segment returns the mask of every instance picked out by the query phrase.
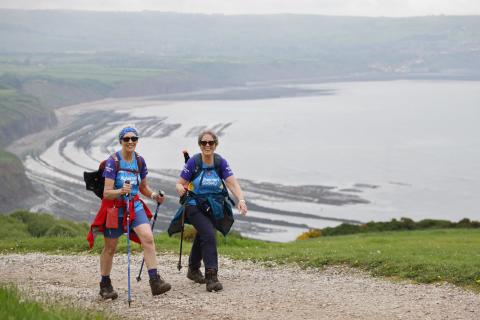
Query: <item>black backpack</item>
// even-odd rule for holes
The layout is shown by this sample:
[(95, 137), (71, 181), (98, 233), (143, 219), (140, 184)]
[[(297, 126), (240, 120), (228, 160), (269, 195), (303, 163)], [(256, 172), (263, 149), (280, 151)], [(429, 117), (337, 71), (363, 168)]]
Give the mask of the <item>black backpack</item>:
[(84, 179), (86, 186), (86, 190), (89, 190), (95, 193), (95, 195), (101, 199), (103, 199), (103, 195), (105, 180), (103, 176), (104, 168), (105, 170), (106, 161), (110, 158), (113, 158), (115, 162), (115, 173), (121, 170), (131, 172), (137, 174), (141, 171), (142, 167), (142, 163), (140, 155), (135, 152), (136, 159), (137, 163), (138, 171), (133, 170), (129, 169), (121, 169), (119, 163), (117, 153), (112, 154), (109, 158), (102, 161), (99, 165), (98, 171), (88, 172), (84, 172), (83, 177), (84, 175)]

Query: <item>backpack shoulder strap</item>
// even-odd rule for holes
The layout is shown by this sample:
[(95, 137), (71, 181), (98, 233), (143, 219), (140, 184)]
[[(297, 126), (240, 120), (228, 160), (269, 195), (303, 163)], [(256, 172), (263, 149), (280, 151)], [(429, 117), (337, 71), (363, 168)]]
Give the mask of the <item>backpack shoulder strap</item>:
[(111, 155), (111, 156), (115, 162), (115, 175), (120, 169), (120, 163), (118, 154), (117, 153), (119, 152), (116, 152)]
[(195, 166), (193, 174), (191, 180), (192, 182), (201, 172), (203, 167), (203, 163), (202, 158), (200, 153), (197, 153), (192, 157), (195, 163)]
[(137, 164), (138, 172), (140, 173), (142, 169), (143, 163), (142, 158), (136, 151), (135, 153)]
[(217, 173), (218, 177), (220, 177), (223, 181), (220, 165), (221, 167), (222, 157), (218, 154), (214, 153), (214, 168)]
[(234, 207), (236, 205), (230, 196), (226, 185), (224, 180), (222, 176), (221, 167), (221, 163), (223, 159), (220, 155), (215, 153), (214, 156), (214, 168), (217, 173), (218, 176), (221, 180), (223, 187), (223, 194)]

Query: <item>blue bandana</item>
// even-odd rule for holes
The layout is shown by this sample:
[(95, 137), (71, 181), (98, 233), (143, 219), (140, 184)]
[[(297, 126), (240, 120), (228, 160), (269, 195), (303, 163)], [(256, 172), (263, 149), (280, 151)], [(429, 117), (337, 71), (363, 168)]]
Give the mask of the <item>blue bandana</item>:
[(138, 133), (136, 129), (132, 127), (126, 127), (122, 129), (119, 134), (119, 140), (121, 140), (127, 133), (131, 132), (135, 133), (136, 136), (138, 136)]

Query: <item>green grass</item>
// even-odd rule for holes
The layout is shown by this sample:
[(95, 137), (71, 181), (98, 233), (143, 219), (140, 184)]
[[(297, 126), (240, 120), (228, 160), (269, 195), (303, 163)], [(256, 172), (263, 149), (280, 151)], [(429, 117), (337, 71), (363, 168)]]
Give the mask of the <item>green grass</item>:
[(88, 228), (88, 224), (84, 223), (78, 223), (64, 219), (57, 219), (51, 215), (43, 213), (34, 214), (27, 211), (17, 211), (9, 215), (0, 215), (0, 240), (17, 239), (15, 240), (28, 239), (32, 237), (50, 237), (65, 238), (69, 239), (73, 237), (82, 235), (87, 233)]
[(234, 242), (228, 248), (221, 248), (221, 253), (236, 259), (248, 259), (256, 261), (274, 261), (278, 263), (296, 263), (305, 267), (319, 267), (327, 265), (343, 264), (367, 270), (374, 275), (413, 280), (417, 282), (428, 283), (439, 281), (446, 281), (457, 285), (475, 288), (480, 291), (480, 284), (476, 281), (480, 280), (480, 253), (474, 250), (480, 246), (480, 231), (469, 229), (444, 229), (440, 230), (407, 231), (374, 233), (322, 238), (283, 244), (253, 242), (235, 246)]
[[(421, 283), (427, 283), (443, 281), (480, 291), (480, 251), (480, 229), (436, 229), (404, 231), (377, 232), (315, 238), (308, 240), (285, 243), (275, 243), (243, 238), (235, 234), (226, 238), (218, 236), (218, 247), (220, 255), (239, 260), (250, 260), (256, 262), (272, 262), (280, 264), (297, 264), (303, 267), (320, 268), (327, 265), (347, 265), (365, 270), (376, 276), (382, 276), (410, 280)], [(0, 253), (27, 252), (41, 252), (61, 254), (81, 254), (86, 253), (99, 254), (103, 246), (102, 237), (97, 237), (94, 249), (90, 252), (85, 237), (86, 231), (80, 236), (32, 237), (27, 224), (37, 220), (24, 213), (27, 218), (26, 224), (19, 223), (21, 214), (0, 217), (0, 234), (7, 234), (0, 240)], [(179, 243), (178, 237), (169, 238), (164, 232), (155, 236), (158, 253), (178, 253)], [(123, 237), (118, 246), (118, 252), (126, 254), (126, 241)], [(132, 244), (133, 253), (139, 254), (142, 250), (138, 244)], [(187, 242), (184, 246), (184, 254), (188, 254), (191, 245)], [(40, 229), (47, 236), (47, 227), (37, 226), (35, 230)], [(77, 231), (81, 233), (85, 225), (81, 225)], [(53, 220), (61, 224), (63, 220)]]
[(83, 310), (61, 307), (56, 305), (45, 305), (32, 301), (24, 300), (19, 293), (16, 288), (9, 286), (2, 285), (0, 288), (0, 319), (9, 320), (25, 320), (29, 319), (36, 320), (49, 320), (54, 319), (63, 320), (104, 319), (107, 317), (102, 314)]

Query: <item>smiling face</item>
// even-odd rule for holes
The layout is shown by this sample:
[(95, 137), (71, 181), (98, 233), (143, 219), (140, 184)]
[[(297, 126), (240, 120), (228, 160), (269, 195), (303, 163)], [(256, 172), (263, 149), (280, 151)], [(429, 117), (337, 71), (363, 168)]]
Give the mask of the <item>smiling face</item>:
[(122, 149), (127, 152), (134, 152), (137, 144), (138, 142), (138, 136), (133, 132), (129, 132), (127, 133), (126, 133), (120, 141), (121, 141)]
[(215, 150), (217, 145), (217, 141), (215, 139), (212, 135), (207, 133), (207, 134), (202, 135), (201, 140), (200, 138), (199, 144), (201, 151), (203, 155), (208, 156), (213, 154)]

